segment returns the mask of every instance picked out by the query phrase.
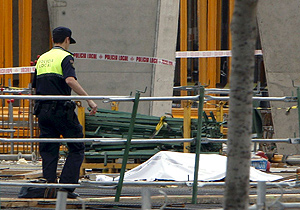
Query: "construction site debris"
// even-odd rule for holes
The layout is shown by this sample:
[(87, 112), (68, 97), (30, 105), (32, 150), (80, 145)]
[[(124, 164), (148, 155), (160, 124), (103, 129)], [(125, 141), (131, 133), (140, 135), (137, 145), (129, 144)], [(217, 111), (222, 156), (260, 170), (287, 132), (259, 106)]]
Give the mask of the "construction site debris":
[[(194, 168), (195, 154), (189, 153), (185, 153), (166, 151), (161, 151), (142, 164), (125, 173), (124, 181), (189, 181), (193, 180)], [(199, 172), (198, 179), (200, 181), (217, 181), (225, 178), (226, 173), (226, 169), (227, 157), (225, 156), (214, 154), (200, 154)], [(274, 181), (282, 178), (282, 176), (269, 174), (262, 172), (251, 167), (250, 172), (250, 181)], [(96, 177), (96, 181), (106, 181), (110, 178), (102, 175)], [(117, 180), (118, 178), (114, 179)]]
[[(85, 134), (87, 138), (99, 137), (106, 138), (127, 138), (129, 126), (130, 125), (131, 113), (127, 112), (115, 111), (99, 109), (95, 116), (86, 115)], [(183, 119), (164, 116), (160, 117), (137, 114), (134, 128), (133, 139), (143, 138), (144, 139), (150, 138), (159, 139), (168, 139), (183, 138)], [(122, 158), (123, 152), (125, 145), (109, 145), (94, 143), (87, 143), (86, 146), (86, 154), (85, 152), (87, 162), (110, 163)], [(129, 153), (129, 157), (135, 160), (135, 163), (144, 161), (160, 151), (175, 151), (179, 152), (183, 151), (183, 143), (179, 142), (180, 143), (171, 142), (173, 143), (158, 143), (136, 144), (132, 145)], [(221, 138), (223, 135), (220, 131), (221, 122), (218, 123), (212, 111), (208, 116), (204, 111), (203, 119), (202, 134), (203, 137)], [(221, 149), (221, 143), (208, 143), (202, 145), (201, 151), (218, 153)], [(197, 136), (197, 119), (191, 119), (191, 139)], [(192, 143), (189, 149), (190, 152), (195, 152), (195, 143)]]

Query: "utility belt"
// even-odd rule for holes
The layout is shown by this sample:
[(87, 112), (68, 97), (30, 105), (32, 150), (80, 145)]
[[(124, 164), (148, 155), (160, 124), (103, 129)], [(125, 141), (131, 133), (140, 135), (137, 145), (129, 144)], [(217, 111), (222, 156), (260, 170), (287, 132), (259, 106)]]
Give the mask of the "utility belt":
[(76, 107), (76, 103), (74, 101), (70, 101), (54, 100), (52, 101), (37, 101), (34, 106), (34, 110), (33, 115), (34, 115), (38, 116), (41, 110), (44, 109), (50, 110), (54, 113), (53, 114), (59, 109), (63, 109), (66, 114), (67, 114), (68, 118), (73, 119), (74, 111)]

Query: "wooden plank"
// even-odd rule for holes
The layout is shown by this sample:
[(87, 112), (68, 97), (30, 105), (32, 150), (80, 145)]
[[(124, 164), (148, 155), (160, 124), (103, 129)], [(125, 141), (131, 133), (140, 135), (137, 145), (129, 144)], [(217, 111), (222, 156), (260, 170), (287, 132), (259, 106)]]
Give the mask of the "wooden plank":
[[(6, 208), (18, 208), (33, 207), (42, 209), (45, 208), (51, 208), (51, 209), (55, 208), (56, 199), (36, 198), (0, 198), (1, 206), (1, 207)], [(67, 204), (67, 208), (76, 209), (78, 209), (78, 205), (74, 204)], [(75, 199), (67, 199), (67, 201), (71, 201)], [(82, 205), (80, 202), (79, 206), (81, 207)]]
[[(29, 111), (29, 109), (24, 107), (25, 108), (21, 107), (13, 107), (13, 115), (14, 121), (18, 121), (20, 120), (24, 121), (28, 121)], [(2, 107), (4, 108), (0, 110), (1, 118), (2, 121), (8, 121), (9, 115), (8, 107)]]
[[(18, 127), (13, 128), (17, 131), (14, 132), (14, 138), (28, 138), (30, 136), (30, 132), (28, 128)], [(10, 137), (10, 133), (8, 132), (1, 132), (1, 137), (11, 138)], [(34, 128), (34, 134), (37, 134), (33, 136), (37, 136), (38, 131), (37, 127), (35, 130)], [(7, 129), (7, 128), (8, 127), (4, 128)], [(20, 144), (22, 143), (17, 143)]]
[[(19, 0), (19, 66), (28, 66), (30, 65), (31, 57), (31, 43), (32, 15), (32, 0)], [(29, 83), (31, 82), (31, 74), (20, 74), (19, 77), (19, 86), (25, 88), (27, 88)], [(24, 103), (28, 106), (28, 102)]]
[[(5, 17), (4, 8), (4, 4), (5, 0), (0, 0), (0, 68), (4, 67), (4, 49), (5, 45), (4, 38), (4, 19), (5, 21), (4, 15)], [(1, 79), (2, 77), (2, 76), (0, 77)]]
[(1, 170), (0, 173), (2, 175), (11, 175), (22, 174), (32, 172), (32, 170), (18, 170), (8, 169), (4, 169), (6, 170)]
[[(207, 49), (207, 15), (208, 11), (207, 4), (207, 0), (198, 0), (198, 5), (197, 3), (198, 11), (198, 28), (199, 40), (198, 38), (199, 50), (202, 51), (206, 51)], [(207, 84), (207, 58), (199, 58), (199, 71), (198, 69), (199, 82), (203, 85)]]
[[(233, 16), (234, 8), (235, 0), (229, 0), (229, 25), (231, 25), (231, 23)], [(229, 56), (228, 63), (229, 70), (228, 75), (228, 84), (227, 84), (229, 87), (230, 80), (231, 70), (231, 66), (232, 58), (230, 57)], [(229, 46), (229, 50), (233, 49), (232, 48), (232, 34), (230, 29), (229, 32), (229, 41), (228, 39)]]
[[(172, 114), (174, 118), (183, 118), (184, 113), (184, 109), (182, 108), (172, 108)], [(198, 115), (198, 109), (196, 108), (191, 108), (191, 118), (193, 119), (197, 119)], [(216, 117), (217, 113), (217, 108), (212, 107), (208, 107), (203, 110), (207, 113), (210, 113), (208, 112), (212, 111)], [(224, 113), (228, 114), (229, 112), (229, 108), (224, 108), (223, 111)]]
[[(217, 40), (217, 0), (209, 0), (208, 3), (208, 29), (207, 34), (208, 32), (207, 38), (207, 42), (208, 50), (214, 51), (217, 50), (217, 44), (216, 46)], [(207, 58), (207, 85), (208, 83), (210, 88), (215, 88), (216, 86), (216, 76), (217, 78), (216, 70), (217, 72), (216, 59), (218, 58)], [(212, 103), (216, 103), (216, 101), (210, 101), (210, 103), (207, 103), (203, 106), (207, 107), (211, 107), (214, 105), (208, 105)]]
[(86, 123), (85, 120), (85, 108), (81, 106), (79, 106), (78, 109), (78, 119), (82, 127), (83, 133), (83, 137), (85, 137), (85, 127)]
[[(12, 0), (5, 0), (3, 1), (4, 5), (4, 50), (4, 55), (5, 59), (4, 64), (5, 67), (13, 67), (13, 22), (12, 24), (13, 18), (13, 4)], [(13, 75), (11, 74), (6, 74), (8, 75), (4, 75), (4, 84), (1, 85), (4, 86), (8, 86), (9, 84), (9, 80), (11, 81), (11, 85), (12, 85), (13, 79)]]
[[(187, 43), (188, 39), (187, 34), (188, 34), (187, 29), (187, 0), (181, 0), (180, 3), (180, 51), (187, 51)], [(187, 58), (181, 58), (180, 61), (180, 85), (183, 86), (187, 86)], [(181, 96), (185, 96), (187, 95), (187, 91), (181, 91)]]
[(36, 171), (32, 171), (25, 173), (17, 174), (22, 177), (24, 178), (22, 179), (31, 179), (43, 177), (43, 173), (42, 170), (38, 170)]
[(23, 201), (17, 200), (19, 201), (14, 201), (4, 200), (4, 198), (2, 198), (0, 199), (1, 203), (1, 207), (8, 208), (12, 208), (29, 207), (36, 207), (38, 203), (39, 202), (35, 200), (27, 201)]
[[(217, 0), (217, 15), (216, 32), (216, 42), (217, 50), (221, 50), (221, 35), (222, 27), (221, 29), (222, 15), (222, 0)], [(216, 84), (219, 83), (220, 83), (221, 76), (221, 58), (216, 58), (216, 67), (217, 65), (216, 72)]]

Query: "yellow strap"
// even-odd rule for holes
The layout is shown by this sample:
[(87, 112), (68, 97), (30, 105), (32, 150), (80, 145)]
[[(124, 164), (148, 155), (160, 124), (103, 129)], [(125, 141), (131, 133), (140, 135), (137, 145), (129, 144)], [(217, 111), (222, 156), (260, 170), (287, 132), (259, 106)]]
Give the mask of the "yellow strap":
[(161, 119), (160, 120), (156, 127), (156, 131), (158, 131), (162, 128), (164, 124), (164, 120), (166, 117), (167, 116), (163, 116), (159, 118)]

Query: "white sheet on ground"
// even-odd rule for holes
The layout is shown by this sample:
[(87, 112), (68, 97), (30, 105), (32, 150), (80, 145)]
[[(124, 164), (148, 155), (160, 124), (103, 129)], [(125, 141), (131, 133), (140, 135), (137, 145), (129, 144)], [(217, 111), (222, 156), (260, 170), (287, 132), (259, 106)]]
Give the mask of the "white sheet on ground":
[[(194, 176), (195, 154), (189, 153), (185, 153), (166, 151), (161, 151), (154, 155), (150, 159), (138, 166), (125, 173), (124, 177), (124, 181), (139, 181), (141, 180), (146, 181), (163, 180), (186, 181), (192, 181)], [(198, 181), (215, 181), (223, 179), (226, 175), (226, 171), (227, 157), (225, 156), (214, 154), (200, 154), (199, 170), (198, 175)], [(251, 167), (250, 170), (250, 181), (273, 181), (282, 178), (281, 176), (269, 174), (263, 172)], [(98, 181), (108, 181), (108, 177), (102, 175), (98, 175), (96, 179)]]

